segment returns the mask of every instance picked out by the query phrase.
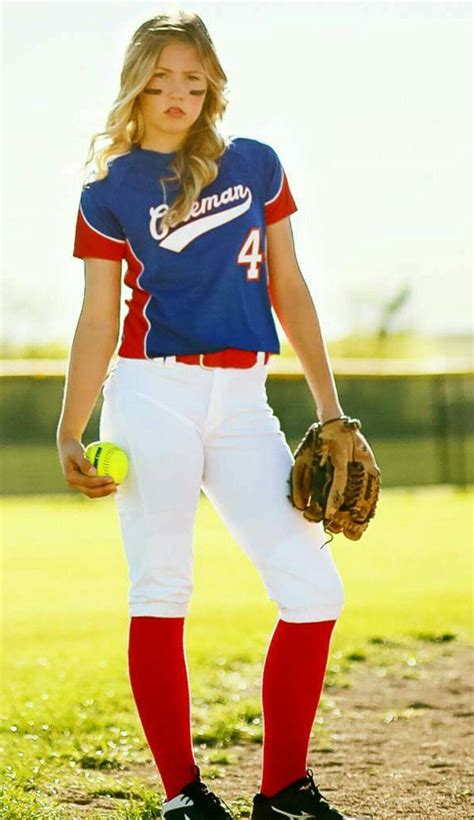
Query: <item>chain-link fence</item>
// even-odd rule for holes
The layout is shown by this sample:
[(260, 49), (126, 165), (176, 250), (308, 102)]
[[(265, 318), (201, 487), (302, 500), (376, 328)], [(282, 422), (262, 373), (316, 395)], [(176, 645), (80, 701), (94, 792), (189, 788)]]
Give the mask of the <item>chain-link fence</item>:
[[(361, 420), (363, 433), (373, 448), (382, 473), (383, 487), (440, 484), (468, 485), (473, 483), (474, 471), (474, 369), (445, 363), (439, 366), (390, 360), (331, 360), (343, 411)], [(72, 492), (65, 482), (59, 464), (55, 439), (64, 388), (66, 362), (52, 361), (4, 361), (2, 371), (0, 417), (1, 422), (2, 466), (0, 492), (4, 494), (17, 493)], [(293, 450), (307, 428), (316, 418), (314, 401), (298, 361), (274, 356), (271, 360), (271, 367), (267, 382), (268, 399)], [(100, 396), (82, 439), (84, 444), (99, 438), (99, 415), (102, 400)]]

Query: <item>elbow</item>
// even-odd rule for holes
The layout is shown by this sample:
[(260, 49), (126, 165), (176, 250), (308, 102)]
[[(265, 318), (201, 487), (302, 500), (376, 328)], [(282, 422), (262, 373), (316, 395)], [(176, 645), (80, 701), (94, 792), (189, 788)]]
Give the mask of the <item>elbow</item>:
[(94, 339), (98, 345), (102, 347), (106, 346), (114, 350), (119, 340), (119, 332), (120, 330), (118, 322), (107, 322), (102, 319), (101, 321), (82, 316), (79, 320), (77, 328), (78, 332)]
[(288, 313), (292, 314), (302, 309), (310, 297), (308, 289), (303, 279), (289, 283), (284, 288), (276, 286), (275, 283), (269, 286), (269, 291), (271, 303), (280, 320), (280, 314)]

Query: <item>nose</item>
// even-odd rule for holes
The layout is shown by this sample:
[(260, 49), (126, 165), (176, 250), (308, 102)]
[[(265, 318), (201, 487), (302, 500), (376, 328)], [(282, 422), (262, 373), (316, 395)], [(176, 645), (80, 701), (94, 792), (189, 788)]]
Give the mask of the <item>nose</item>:
[(185, 93), (184, 91), (184, 87), (182, 87), (182, 81), (176, 79), (171, 81), (171, 85), (169, 95), (172, 100), (177, 99), (183, 99)]

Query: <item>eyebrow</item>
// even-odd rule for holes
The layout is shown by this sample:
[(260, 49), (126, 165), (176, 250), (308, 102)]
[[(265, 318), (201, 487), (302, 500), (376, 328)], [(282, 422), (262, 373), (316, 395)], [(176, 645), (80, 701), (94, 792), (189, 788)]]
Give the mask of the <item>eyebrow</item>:
[[(196, 74), (194, 73), (204, 74), (204, 72), (197, 70), (190, 70), (182, 73), (189, 74)], [(161, 66), (160, 65), (157, 69), (157, 71), (153, 76), (159, 71), (164, 71), (168, 72), (173, 71), (169, 69)]]

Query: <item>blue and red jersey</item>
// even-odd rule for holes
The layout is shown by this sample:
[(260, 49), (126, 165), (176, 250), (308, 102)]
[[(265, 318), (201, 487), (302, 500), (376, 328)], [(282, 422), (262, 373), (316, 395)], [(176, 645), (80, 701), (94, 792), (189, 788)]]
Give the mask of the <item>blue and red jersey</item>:
[(158, 356), (212, 352), (232, 348), (280, 353), (280, 345), (272, 313), (266, 257), (266, 226), (297, 211), (284, 170), (272, 146), (251, 138), (233, 137), (218, 163), (219, 170), (217, 178), (202, 190), (186, 218), (170, 229), (160, 230), (160, 219), (179, 193), (178, 182), (161, 184), (161, 177), (171, 175), (170, 163), (177, 152), (163, 153), (134, 145), (130, 151), (110, 160), (107, 177), (84, 184), (82, 189), (77, 217), (73, 256), (81, 258), (91, 257), (125, 261), (127, 266), (124, 282), (131, 290), (118, 355), (129, 358), (150, 358)]

